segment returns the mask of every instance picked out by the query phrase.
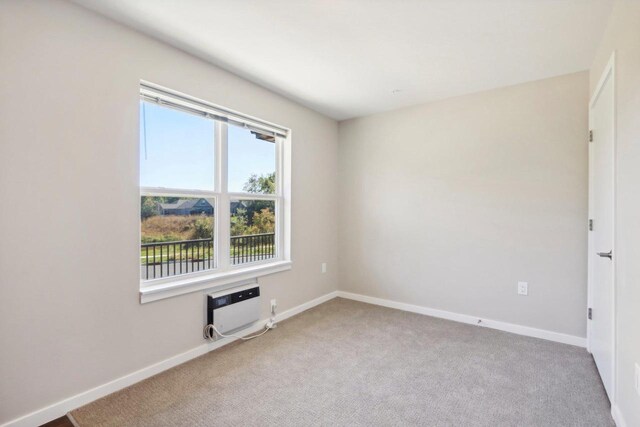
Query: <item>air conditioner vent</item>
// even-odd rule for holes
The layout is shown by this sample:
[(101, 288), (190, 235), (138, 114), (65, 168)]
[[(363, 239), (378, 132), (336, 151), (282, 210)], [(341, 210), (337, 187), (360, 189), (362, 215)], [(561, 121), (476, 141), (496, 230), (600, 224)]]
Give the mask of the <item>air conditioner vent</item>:
[(222, 292), (207, 295), (207, 323), (215, 325), (216, 329), (222, 334), (231, 333), (249, 326), (253, 323), (259, 320), (260, 312), (260, 288), (254, 285), (244, 286), (245, 287), (230, 289)]

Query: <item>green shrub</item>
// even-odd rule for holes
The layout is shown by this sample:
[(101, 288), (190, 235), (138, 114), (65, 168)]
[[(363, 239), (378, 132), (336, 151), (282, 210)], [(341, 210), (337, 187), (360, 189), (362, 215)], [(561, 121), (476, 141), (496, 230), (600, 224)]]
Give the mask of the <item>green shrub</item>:
[(212, 238), (213, 234), (213, 219), (202, 214), (193, 222), (191, 230), (191, 239), (203, 239)]

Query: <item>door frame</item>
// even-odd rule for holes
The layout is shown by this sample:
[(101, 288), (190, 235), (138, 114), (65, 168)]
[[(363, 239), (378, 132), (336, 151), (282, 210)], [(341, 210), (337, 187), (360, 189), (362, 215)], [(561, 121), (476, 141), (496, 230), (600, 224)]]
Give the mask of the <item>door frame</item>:
[[(613, 185), (612, 192), (612, 198), (613, 202), (612, 211), (613, 230), (612, 245), (613, 256), (612, 261), (612, 318), (612, 356), (611, 367), (612, 377), (610, 403), (614, 404), (616, 395), (617, 373), (617, 299), (616, 273), (617, 257), (616, 239), (617, 231), (616, 222), (617, 186), (617, 156), (616, 101), (617, 97), (616, 90), (615, 55), (615, 51), (613, 51), (608, 62), (603, 71), (589, 102), (589, 130), (593, 129), (592, 109), (608, 79), (611, 78), (613, 97), (612, 109), (613, 121), (612, 138), (613, 150), (612, 181)], [(593, 306), (593, 255), (596, 249), (594, 245), (592, 232), (587, 230), (588, 236), (588, 308)], [(593, 146), (589, 141), (589, 174), (588, 203), (589, 219), (593, 218)], [(587, 319), (587, 349), (591, 354), (591, 345), (592, 333), (591, 322)]]

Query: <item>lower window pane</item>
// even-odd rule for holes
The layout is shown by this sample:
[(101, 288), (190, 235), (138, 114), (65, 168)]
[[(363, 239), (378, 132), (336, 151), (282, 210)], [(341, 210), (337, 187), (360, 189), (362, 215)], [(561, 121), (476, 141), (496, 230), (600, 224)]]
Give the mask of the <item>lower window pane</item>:
[(231, 231), (230, 244), (230, 254), (231, 264), (235, 265), (259, 261), (274, 258), (276, 254), (275, 239), (275, 201), (269, 200), (230, 200), (231, 218), (230, 227)]
[(213, 237), (215, 201), (209, 198), (179, 197), (163, 197), (141, 196), (141, 251), (140, 260), (142, 280), (173, 276), (211, 269), (215, 268), (214, 243)]

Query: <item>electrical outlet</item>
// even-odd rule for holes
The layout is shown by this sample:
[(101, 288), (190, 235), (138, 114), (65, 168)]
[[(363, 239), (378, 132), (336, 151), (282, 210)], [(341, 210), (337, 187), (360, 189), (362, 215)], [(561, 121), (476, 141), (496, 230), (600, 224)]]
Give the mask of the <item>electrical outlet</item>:
[(528, 283), (526, 282), (518, 282), (518, 286), (517, 291), (519, 295), (523, 295), (526, 296), (528, 295)]
[(635, 363), (635, 383), (634, 381), (636, 391), (639, 396), (640, 394), (640, 365), (637, 363)]
[(323, 273), (323, 274), (327, 272), (327, 263), (322, 263), (321, 266), (321, 273)]
[(271, 313), (274, 314), (275, 314), (277, 307), (277, 300), (275, 299), (271, 299), (270, 303), (271, 309)]

